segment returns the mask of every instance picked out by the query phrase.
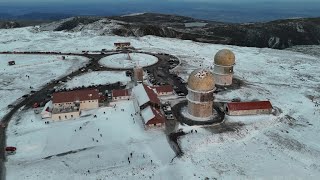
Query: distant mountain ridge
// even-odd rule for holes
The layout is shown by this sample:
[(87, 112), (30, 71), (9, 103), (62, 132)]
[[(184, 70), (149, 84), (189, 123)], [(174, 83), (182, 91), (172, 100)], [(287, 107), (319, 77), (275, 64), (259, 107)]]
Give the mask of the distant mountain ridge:
[(36, 30), (41, 31), (67, 31), (74, 32), (93, 33), (99, 35), (138, 36), (152, 35), (164, 37), (176, 38), (201, 42), (223, 44), (264, 48), (262, 47), (266, 47), (278, 49), (282, 49), (297, 45), (320, 45), (320, 18), (312, 18), (290, 19), (280, 20), (263, 23), (227, 23), (196, 19), (188, 17), (174, 15), (150, 13), (141, 13), (137, 14), (124, 16), (113, 16), (101, 18), (97, 17), (74, 17), (42, 25)]

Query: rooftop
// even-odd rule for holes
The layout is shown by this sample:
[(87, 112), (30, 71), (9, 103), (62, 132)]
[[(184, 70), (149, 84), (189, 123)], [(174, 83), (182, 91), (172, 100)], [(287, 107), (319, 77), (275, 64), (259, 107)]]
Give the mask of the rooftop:
[(266, 109), (272, 109), (272, 105), (271, 105), (270, 101), (254, 101), (252, 102), (233, 102), (227, 103), (228, 110), (231, 111), (248, 110)]
[(158, 93), (169, 92), (173, 92), (174, 90), (172, 86), (170, 85), (166, 85), (162, 86), (156, 86), (150, 87), (156, 91), (156, 93), (160, 94)]
[(121, 89), (119, 90), (112, 90), (112, 97), (117, 97), (130, 96), (130, 93), (128, 89)]
[(72, 102), (79, 101), (94, 100), (98, 100), (99, 98), (99, 91), (96, 89), (85, 89), (81, 90), (75, 90), (63, 92), (59, 92), (53, 93), (53, 103), (57, 103)]
[(142, 110), (141, 112), (145, 125), (150, 125), (154, 124), (165, 123), (165, 119), (162, 113), (157, 109), (153, 107), (149, 106), (148, 107)]

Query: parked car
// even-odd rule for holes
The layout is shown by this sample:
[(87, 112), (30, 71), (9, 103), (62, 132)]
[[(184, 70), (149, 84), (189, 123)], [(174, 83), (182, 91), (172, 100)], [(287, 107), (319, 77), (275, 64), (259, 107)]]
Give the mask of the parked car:
[(6, 107), (10, 108), (14, 108), (14, 105), (10, 104)]
[(15, 147), (9, 146), (5, 148), (5, 152), (9, 155), (15, 154), (16, 153), (16, 149), (18, 148)]

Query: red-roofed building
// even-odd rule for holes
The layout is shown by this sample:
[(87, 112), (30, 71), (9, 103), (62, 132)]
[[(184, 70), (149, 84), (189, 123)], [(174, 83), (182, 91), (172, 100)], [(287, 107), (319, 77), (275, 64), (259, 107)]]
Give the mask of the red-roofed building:
[(124, 89), (122, 90), (112, 90), (112, 98), (114, 101), (117, 100), (126, 100), (130, 99), (130, 93), (128, 89)]
[(85, 89), (81, 90), (76, 90), (63, 92), (59, 92), (53, 93), (53, 98), (52, 100), (53, 104), (52, 117), (53, 120), (62, 120), (74, 118), (79, 117), (80, 113), (81, 110), (88, 109), (94, 109), (99, 107), (99, 101), (100, 97), (99, 92), (97, 89)]
[(271, 101), (254, 101), (252, 102), (231, 102), (226, 104), (226, 108), (225, 109), (227, 114), (230, 115), (236, 116), (237, 115), (247, 115), (266, 114), (271, 114), (273, 108), (270, 102)]
[(116, 42), (118, 43), (114, 43), (114, 47), (115, 45), (117, 49), (122, 48), (127, 48), (131, 46), (131, 43), (129, 42)]
[(174, 92), (174, 90), (172, 86), (170, 85), (164, 85), (162, 86), (153, 86), (152, 89), (154, 89), (154, 90), (158, 96), (172, 95)]
[(147, 128), (152, 127), (157, 127), (162, 126), (165, 122), (165, 118), (163, 114), (161, 113), (159, 109), (149, 106), (146, 107), (146, 108), (141, 111), (141, 115), (143, 119), (145, 127)]
[(149, 98), (149, 102), (155, 107), (160, 107), (160, 101), (157, 95), (153, 89), (151, 87), (144, 84), (143, 85), (143, 86)]

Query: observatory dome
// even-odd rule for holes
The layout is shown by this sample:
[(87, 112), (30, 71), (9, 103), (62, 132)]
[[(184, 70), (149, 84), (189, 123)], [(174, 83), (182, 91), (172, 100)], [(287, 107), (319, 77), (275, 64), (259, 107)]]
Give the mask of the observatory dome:
[(195, 91), (210, 91), (214, 89), (215, 89), (215, 83), (213, 74), (209, 71), (204, 69), (195, 69), (190, 75), (188, 79), (188, 88), (189, 88)]
[(214, 62), (216, 65), (227, 66), (233, 66), (235, 63), (235, 57), (234, 53), (230, 50), (226, 49), (221, 49), (223, 50), (218, 51), (214, 57)]

